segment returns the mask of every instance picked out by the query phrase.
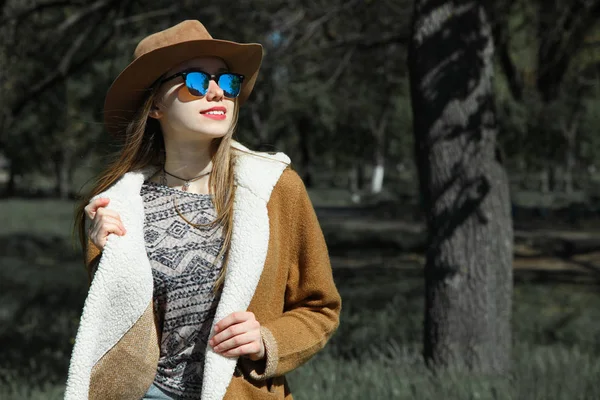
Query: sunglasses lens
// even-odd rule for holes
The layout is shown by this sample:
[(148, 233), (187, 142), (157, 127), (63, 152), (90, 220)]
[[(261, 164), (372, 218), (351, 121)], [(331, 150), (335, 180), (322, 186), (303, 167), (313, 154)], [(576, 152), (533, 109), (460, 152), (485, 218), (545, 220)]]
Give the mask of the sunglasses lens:
[(200, 72), (191, 72), (187, 74), (185, 83), (190, 93), (195, 96), (203, 96), (206, 94), (209, 84), (210, 78), (207, 74)]
[(220, 76), (218, 82), (219, 87), (223, 90), (226, 97), (233, 98), (237, 97), (239, 95), (243, 78), (239, 75), (229, 73), (225, 73)]

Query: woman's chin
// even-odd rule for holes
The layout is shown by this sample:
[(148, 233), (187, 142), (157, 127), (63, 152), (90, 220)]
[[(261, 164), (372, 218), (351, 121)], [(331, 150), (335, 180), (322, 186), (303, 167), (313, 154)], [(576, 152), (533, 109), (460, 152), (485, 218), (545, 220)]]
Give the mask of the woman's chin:
[(229, 130), (229, 124), (219, 124), (221, 125), (213, 124), (181, 124), (177, 126), (172, 126), (167, 129), (163, 129), (163, 136), (169, 140), (181, 140), (185, 141), (196, 140), (209, 140), (221, 138), (227, 135)]
[(198, 135), (202, 135), (204, 137), (211, 139), (217, 139), (226, 136), (227, 132), (228, 131), (222, 132), (210, 132), (200, 131), (199, 130)]
[(221, 138), (227, 135), (228, 131), (221, 129), (206, 129), (192, 128), (188, 130), (190, 136), (195, 138), (210, 139), (216, 139)]
[(197, 133), (197, 134), (212, 138), (220, 138), (224, 136), (229, 132), (230, 124), (220, 122), (222, 123), (215, 123), (203, 124), (200, 126), (190, 126), (191, 130)]

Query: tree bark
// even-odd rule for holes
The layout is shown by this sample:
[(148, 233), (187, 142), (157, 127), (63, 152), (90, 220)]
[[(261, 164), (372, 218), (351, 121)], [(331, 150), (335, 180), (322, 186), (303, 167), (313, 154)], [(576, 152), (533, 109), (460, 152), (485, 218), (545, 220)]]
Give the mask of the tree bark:
[(4, 195), (7, 197), (13, 197), (16, 193), (16, 174), (13, 167), (11, 166), (10, 165), (8, 172), (9, 170), (9, 177), (5, 190)]
[(575, 142), (574, 138), (569, 138), (572, 139), (568, 141), (567, 147), (565, 150), (565, 166), (563, 176), (564, 186), (564, 190), (566, 194), (570, 195), (574, 193), (573, 176), (573, 172), (575, 168), (576, 163), (575, 148)]
[[(564, 183), (565, 193), (570, 194), (574, 193), (573, 177), (573, 173), (576, 166), (578, 144), (579, 134), (578, 136), (579, 126), (582, 115), (582, 107), (579, 103), (574, 106), (575, 110), (570, 117), (568, 124), (563, 122), (561, 128), (566, 143), (565, 154), (565, 160)], [(580, 98), (581, 94), (577, 96)]]
[(376, 154), (375, 159), (376, 160), (374, 164), (371, 182), (371, 194), (376, 195), (380, 194), (382, 190), (385, 171), (385, 167), (384, 160), (383, 156), (379, 154)]
[(310, 124), (305, 117), (301, 117), (298, 123), (298, 133), (299, 143), (301, 158), (302, 171), (301, 176), (306, 187), (313, 187), (313, 178), (311, 165), (312, 161), (311, 147), (309, 141)]
[(550, 192), (550, 167), (546, 166), (546, 167), (541, 170), (543, 171), (540, 171), (540, 180), (539, 178), (540, 185), (539, 189), (541, 193), (545, 194), (549, 194)]
[(359, 170), (357, 165), (353, 165), (348, 171), (348, 189), (351, 195), (351, 198), (354, 203), (359, 203), (361, 199), (361, 194), (359, 184)]
[(539, 37), (537, 87), (544, 103), (549, 104), (559, 96), (560, 88), (564, 80), (569, 67), (584, 44), (586, 36), (595, 29), (595, 23), (600, 15), (600, 0), (578, 0), (569, 2), (543, 2), (539, 8), (538, 21), (538, 39)]
[(71, 176), (70, 171), (71, 157), (65, 153), (67, 151), (60, 149), (62, 150), (57, 151), (54, 158), (55, 180), (55, 195), (61, 199), (68, 199), (70, 194), (71, 184), (70, 178)]
[(373, 118), (369, 118), (369, 128), (374, 141), (373, 168), (371, 179), (371, 194), (377, 195), (382, 191), (385, 169), (386, 132), (389, 110), (387, 104), (378, 121)]
[(489, 373), (507, 371), (510, 365), (513, 232), (508, 181), (505, 171), (495, 155), (497, 131), (492, 80), (494, 48), (491, 29), (483, 5), (475, 1), (416, 0), (409, 54), (409, 68), (414, 125), (415, 148), (421, 193), (427, 219), (428, 241), (425, 270), (426, 304), (424, 334), (424, 357), (430, 366), (451, 366)]

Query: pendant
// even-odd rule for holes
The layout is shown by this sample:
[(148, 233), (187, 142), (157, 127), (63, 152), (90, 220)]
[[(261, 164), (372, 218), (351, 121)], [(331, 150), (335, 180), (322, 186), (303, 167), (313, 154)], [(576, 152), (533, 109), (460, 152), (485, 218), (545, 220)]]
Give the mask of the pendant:
[(189, 183), (190, 183), (189, 181), (185, 181), (182, 187), (182, 191), (186, 191), (186, 193), (189, 187)]

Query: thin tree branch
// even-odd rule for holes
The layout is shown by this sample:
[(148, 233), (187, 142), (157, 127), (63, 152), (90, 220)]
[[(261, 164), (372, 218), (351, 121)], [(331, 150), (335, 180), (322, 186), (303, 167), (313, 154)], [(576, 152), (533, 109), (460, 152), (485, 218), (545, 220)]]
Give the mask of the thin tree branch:
[(517, 68), (511, 57), (508, 45), (508, 40), (497, 42), (497, 52), (501, 67), (509, 84), (509, 88), (513, 98), (518, 101), (522, 101), (524, 87), (522, 73)]
[[(13, 15), (8, 15), (0, 20), (0, 24), (4, 24), (11, 21), (21, 21), (27, 18), (31, 15), (38, 12), (57, 7), (76, 5), (80, 6), (85, 4), (85, 2), (81, 0), (56, 0), (54, 1), (48, 1), (44, 2), (36, 3), (32, 6)], [(7, 2), (4, 0), (0, 2), (0, 10), (4, 9), (4, 4)]]
[(409, 33), (389, 33), (385, 34), (382, 34), (376, 37), (367, 37), (363, 35), (349, 36), (333, 42), (325, 48), (329, 49), (347, 46), (354, 46), (360, 49), (372, 49), (372, 48), (384, 46), (392, 44), (408, 44), (409, 37)]
[(260, 134), (262, 130), (262, 122), (260, 114), (257, 106), (258, 102), (253, 102), (251, 108), (251, 112), (252, 120), (254, 127), (255, 131)]
[(46, 79), (31, 87), (12, 108), (12, 115), (15, 116), (19, 114), (27, 104), (38, 96), (42, 92), (66, 77), (68, 75), (78, 70), (87, 63), (106, 45), (113, 35), (115, 26), (111, 24), (111, 28), (104, 38), (94, 47), (89, 50), (86, 55), (82, 57), (79, 61), (74, 62), (75, 55), (81, 52), (81, 48), (86, 46), (85, 44), (97, 25), (93, 23), (89, 23), (86, 28), (78, 37), (72, 46), (68, 50), (56, 69), (47, 75)]
[(159, 10), (155, 10), (119, 19), (114, 21), (114, 25), (118, 27), (126, 24), (133, 23), (141, 22), (145, 20), (157, 17), (166, 16), (174, 14), (180, 8), (176, 5), (170, 6), (172, 7), (164, 8)]
[(413, 1), (386, 0), (384, 2), (387, 7), (391, 10), (398, 16), (405, 14), (412, 14)]
[[(407, 44), (409, 39), (409, 34), (398, 34), (390, 33), (388, 34), (383, 34), (374, 38), (369, 38), (363, 35), (357, 35), (340, 39), (324, 46), (319, 47), (319, 50), (324, 51), (332, 50), (345, 47), (351, 47), (363, 50), (367, 50), (394, 44)], [(307, 45), (304, 49), (292, 53), (284, 54), (285, 57), (295, 58), (301, 56), (309, 55), (314, 53), (315, 49)]]
[(98, 11), (116, 1), (114, 0), (99, 0), (92, 4), (88, 7), (80, 9), (78, 12), (72, 15), (63, 22), (56, 30), (59, 34), (63, 33), (71, 27), (91, 14)]
[(486, 8), (492, 27), (492, 32), (494, 43), (501, 67), (508, 82), (509, 87), (512, 97), (519, 102), (523, 99), (523, 92), (524, 88), (522, 74), (517, 68), (511, 57), (509, 47), (509, 38), (507, 30), (508, 21), (506, 17), (500, 17), (508, 15), (513, 4), (513, 0), (506, 4), (499, 6), (495, 3), (488, 3)]
[(311, 39), (317, 31), (317, 29), (342, 11), (346, 9), (354, 7), (358, 0), (353, 0), (347, 2), (341, 6), (331, 9), (326, 13), (319, 18), (309, 23), (304, 35), (293, 44), (299, 47), (303, 47), (307, 41)]
[(273, 30), (275, 30), (282, 34), (296, 27), (300, 23), (301, 23), (305, 16), (307, 12), (303, 9), (297, 10), (286, 18), (279, 18), (276, 14), (273, 18), (274, 21), (281, 21), (278, 23), (273, 25)]
[(344, 70), (348, 65), (355, 51), (355, 48), (351, 48), (345, 55), (341, 62), (338, 65), (336, 69), (329, 79), (324, 83), (322, 87), (319, 87), (319, 91), (325, 90), (329, 90), (336, 82)]
[[(595, 27), (600, 13), (600, 1), (580, 1), (575, 2), (566, 10), (556, 10), (556, 13), (564, 14), (562, 25), (556, 26), (552, 15), (542, 12), (539, 29), (541, 41), (538, 57), (538, 73), (537, 86), (546, 102), (552, 101), (555, 97), (566, 73), (575, 54), (583, 47), (586, 35)], [(556, 27), (550, 31), (549, 27)]]
[(88, 24), (84, 31), (81, 33), (73, 43), (64, 56), (58, 66), (58, 72), (60, 77), (65, 77), (70, 67), (75, 56), (79, 52), (83, 45), (88, 39), (95, 28), (93, 24)]

